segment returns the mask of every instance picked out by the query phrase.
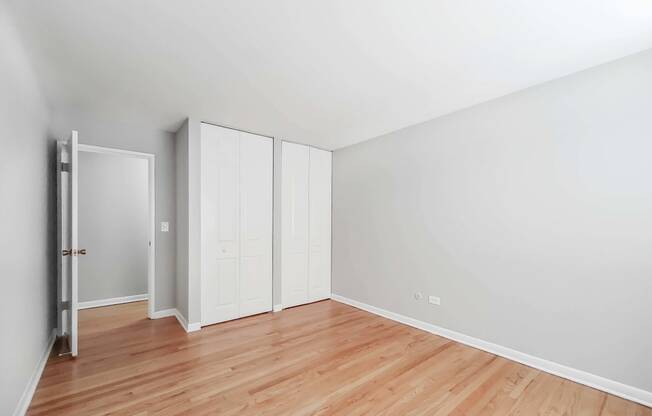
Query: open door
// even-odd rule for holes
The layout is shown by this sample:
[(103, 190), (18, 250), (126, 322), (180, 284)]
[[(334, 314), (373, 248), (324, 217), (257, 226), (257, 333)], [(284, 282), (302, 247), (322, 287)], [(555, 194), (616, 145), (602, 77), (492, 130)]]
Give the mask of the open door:
[(78, 256), (86, 253), (78, 248), (78, 174), (77, 170), (78, 150), (78, 131), (72, 131), (70, 139), (58, 141), (57, 162), (57, 197), (58, 219), (58, 247), (59, 251), (58, 260), (58, 290), (57, 315), (59, 336), (66, 338), (69, 353), (76, 357), (78, 353), (77, 322), (78, 310)]

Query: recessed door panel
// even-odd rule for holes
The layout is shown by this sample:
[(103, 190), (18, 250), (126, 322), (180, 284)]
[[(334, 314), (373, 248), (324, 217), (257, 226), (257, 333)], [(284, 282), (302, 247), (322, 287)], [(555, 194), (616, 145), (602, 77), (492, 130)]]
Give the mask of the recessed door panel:
[(308, 268), (309, 246), (309, 147), (293, 143), (283, 142), (282, 147), (282, 259), (281, 267), (282, 271), (282, 302), (284, 307), (288, 307), (306, 303), (308, 299)]
[(238, 285), (237, 281), (238, 271), (239, 240), (238, 231), (238, 135), (236, 131), (223, 129), (214, 129), (202, 124), (202, 164), (204, 177), (202, 195), (204, 257), (203, 255), (202, 286), (202, 324), (214, 323), (238, 317)]
[(242, 250), (241, 260), (240, 289), (240, 315), (245, 316), (272, 310), (272, 202), (273, 142), (269, 139), (247, 133), (240, 132), (240, 181), (241, 185), (240, 198), (240, 238)]

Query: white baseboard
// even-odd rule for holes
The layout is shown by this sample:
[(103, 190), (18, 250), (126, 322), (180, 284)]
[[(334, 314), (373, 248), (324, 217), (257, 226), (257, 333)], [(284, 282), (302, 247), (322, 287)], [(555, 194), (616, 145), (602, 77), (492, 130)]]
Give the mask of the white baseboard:
[(13, 413), (13, 416), (22, 416), (26, 414), (43, 372), (56, 338), (57, 328), (53, 329), (40, 359), (36, 366), (28, 383)]
[(151, 317), (151, 319), (158, 319), (167, 317), (176, 316), (177, 311), (173, 308), (169, 309), (167, 309), (158, 311), (154, 311), (154, 312)]
[(273, 305), (273, 312), (281, 312), (279, 311), (283, 310), (283, 305), (281, 304), (275, 304), (277, 305)]
[(652, 392), (647, 391), (596, 375), (537, 357), (506, 347), (476, 338), (393, 312), (344, 297), (333, 293), (331, 299), (404, 324), (453, 340), (458, 342), (520, 363), (558, 376), (641, 404), (652, 408)]
[(135, 295), (120, 297), (105, 299), (91, 301), (81, 302), (78, 303), (78, 309), (85, 309), (127, 303), (146, 300), (149, 298), (148, 294), (141, 294), (139, 295)]
[(199, 323), (191, 323), (189, 324), (184, 316), (179, 311), (175, 309), (175, 317), (186, 332), (193, 332), (197, 331), (201, 329), (201, 324)]
[(174, 316), (182, 327), (186, 332), (193, 332), (197, 331), (201, 329), (201, 323), (188, 323), (185, 317), (175, 308), (168, 309), (159, 311), (155, 311), (151, 319), (157, 319)]

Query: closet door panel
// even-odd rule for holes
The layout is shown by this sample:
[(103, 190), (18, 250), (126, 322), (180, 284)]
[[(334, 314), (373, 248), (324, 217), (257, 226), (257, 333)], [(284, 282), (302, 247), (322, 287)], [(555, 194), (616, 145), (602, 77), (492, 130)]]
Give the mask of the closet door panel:
[(240, 234), (241, 247), (240, 270), (240, 315), (245, 316), (272, 310), (272, 206), (273, 166), (273, 140), (246, 133), (240, 133)]
[(309, 216), (309, 150), (307, 146), (283, 142), (282, 147), (282, 256), (282, 302), (284, 307), (288, 307), (306, 303), (308, 298)]
[(203, 192), (204, 244), (203, 277), (202, 282), (202, 324), (209, 324), (237, 318), (239, 313), (238, 301), (239, 297), (238, 277), (239, 271), (239, 238), (237, 225), (239, 220), (238, 205), (238, 137), (237, 132), (202, 125), (202, 159), (205, 179)]
[(331, 292), (331, 171), (332, 153), (314, 148), (310, 148), (309, 208), (310, 226), (309, 234), (310, 238), (309, 279), (309, 293), (308, 298), (309, 302), (330, 298)]

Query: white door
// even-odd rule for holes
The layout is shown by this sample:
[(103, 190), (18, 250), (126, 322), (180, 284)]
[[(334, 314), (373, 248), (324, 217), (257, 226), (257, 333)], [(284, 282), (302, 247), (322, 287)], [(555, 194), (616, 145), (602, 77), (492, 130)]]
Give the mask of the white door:
[(78, 356), (78, 324), (77, 320), (78, 312), (78, 256), (80, 252), (78, 248), (78, 174), (77, 170), (78, 150), (78, 132), (73, 131), (69, 140), (58, 142), (57, 169), (58, 240), (59, 257), (58, 268), (58, 289), (57, 316), (59, 331), (59, 335), (67, 338), (70, 351), (73, 356)]
[(282, 222), (282, 258), (281, 263), (282, 285), (282, 303), (284, 307), (289, 307), (308, 303), (309, 227), (309, 147), (302, 145), (286, 142), (282, 142)]
[(239, 269), (240, 273), (240, 317), (272, 310), (272, 237), (273, 207), (273, 140), (247, 133), (240, 132), (240, 232), (241, 252)]
[(272, 310), (272, 200), (273, 144), (271, 139), (239, 131), (202, 123), (201, 133), (202, 169), (202, 260), (202, 325), (207, 325)]
[(331, 294), (331, 176), (332, 156), (331, 152), (318, 149), (310, 148), (309, 199), (309, 214), (310, 222), (309, 239), (310, 243), (309, 260), (309, 278), (308, 301), (312, 302), (329, 298)]

